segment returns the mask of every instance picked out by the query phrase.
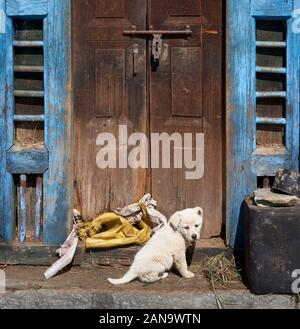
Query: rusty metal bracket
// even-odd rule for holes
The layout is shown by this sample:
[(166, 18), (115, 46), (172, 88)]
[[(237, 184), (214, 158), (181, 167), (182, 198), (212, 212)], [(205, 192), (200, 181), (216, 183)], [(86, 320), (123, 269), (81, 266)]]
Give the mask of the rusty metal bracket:
[(205, 29), (202, 24), (201, 27), (201, 49), (203, 46), (203, 35), (205, 34), (209, 34), (218, 35), (219, 33), (219, 31), (217, 30), (213, 30), (206, 27)]
[(187, 37), (191, 37), (192, 31), (189, 25), (186, 25), (186, 29), (184, 30), (154, 30), (152, 25), (149, 26), (149, 30), (137, 30), (135, 24), (133, 27), (132, 25), (132, 30), (124, 30), (123, 33), (124, 35), (137, 36), (151, 36), (153, 37), (152, 42), (152, 51), (153, 59), (157, 61), (159, 60), (162, 53), (162, 48), (163, 42), (162, 40), (163, 36), (170, 35), (182, 35)]

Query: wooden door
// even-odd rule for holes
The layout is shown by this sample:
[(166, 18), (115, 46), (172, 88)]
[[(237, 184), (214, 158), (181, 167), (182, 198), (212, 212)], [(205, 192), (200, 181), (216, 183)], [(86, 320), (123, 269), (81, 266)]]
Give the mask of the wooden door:
[[(86, 0), (75, 0), (73, 3), (74, 67), (75, 151), (75, 185), (76, 205), (86, 217), (94, 216), (104, 209), (111, 209), (136, 201), (146, 192), (151, 192), (154, 198), (158, 201), (159, 209), (168, 216), (176, 210), (199, 205), (203, 207), (205, 212), (205, 223), (203, 238), (219, 234), (222, 221), (222, 198), (221, 150), (222, 120), (221, 113), (222, 75), (222, 1), (216, 0)], [(98, 169), (95, 158), (97, 152), (96, 139), (99, 132), (110, 132), (117, 136), (119, 125), (128, 125), (128, 134), (135, 132), (144, 132), (149, 138), (152, 133), (178, 133), (183, 137), (185, 133), (204, 133), (204, 177), (197, 179), (186, 179), (187, 168), (177, 169), (155, 169)], [(190, 39), (181, 35), (163, 36), (162, 54), (157, 65), (153, 65), (151, 54), (152, 37), (143, 35), (129, 37), (123, 34), (123, 30), (131, 30), (134, 24), (137, 30), (148, 30), (152, 24), (154, 29), (167, 30), (184, 30), (188, 24), (193, 31)], [(134, 59), (133, 52), (138, 46), (138, 53)], [(154, 151), (149, 150), (149, 159)]]
[[(132, 133), (138, 132), (147, 133), (148, 127), (148, 110), (146, 106), (146, 38), (136, 39), (123, 35), (123, 31), (135, 24), (138, 29), (145, 29), (146, 23), (147, 4), (145, 0), (74, 0), (73, 5), (74, 66), (74, 100), (75, 122), (75, 206), (81, 210), (85, 218), (93, 216), (105, 209), (113, 209), (133, 202), (143, 196), (144, 192), (150, 188), (147, 184), (147, 169), (120, 168), (118, 155), (117, 169), (99, 169), (96, 162), (96, 157), (100, 147), (96, 145), (96, 140), (99, 133), (108, 132), (118, 137), (119, 125), (126, 125), (128, 129), (128, 136)], [(133, 60), (134, 46), (138, 51), (135, 60), (135, 69), (139, 73), (134, 75)], [(126, 163), (120, 166), (126, 167)]]
[[(163, 37), (163, 44), (162, 55), (157, 69), (150, 72), (150, 132), (180, 133), (183, 137), (183, 133), (204, 133), (204, 176), (199, 179), (186, 179), (186, 169), (152, 169), (152, 194), (156, 199), (163, 213), (169, 215), (177, 209), (182, 209), (187, 207), (200, 206), (204, 207), (204, 226), (203, 237), (219, 235), (222, 221), (222, 176), (221, 172), (222, 142), (222, 110), (221, 106), (222, 90), (222, 1), (218, 0), (149, 0), (149, 24), (153, 25), (153, 29), (164, 30), (181, 30), (189, 24), (193, 32), (191, 37), (187, 39), (181, 36)], [(196, 144), (194, 140), (193, 149)]]

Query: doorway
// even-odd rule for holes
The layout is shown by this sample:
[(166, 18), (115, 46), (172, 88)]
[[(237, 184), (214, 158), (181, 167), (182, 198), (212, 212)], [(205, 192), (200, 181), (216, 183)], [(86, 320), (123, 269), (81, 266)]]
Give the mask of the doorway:
[[(92, 217), (104, 210), (108, 210), (135, 202), (149, 191), (158, 203), (158, 209), (167, 216), (180, 209), (196, 206), (203, 206), (205, 221), (202, 237), (208, 237), (220, 235), (222, 220), (222, 58), (223, 54), (222, 43), (223, 15), (222, 1), (216, 0), (84, 0), (74, 0), (73, 5), (73, 62), (75, 141), (75, 205), (82, 213), (85, 218)], [(134, 147), (124, 143), (127, 137), (138, 132), (148, 137), (148, 162), (153, 156), (153, 137), (164, 133), (170, 136), (170, 145), (174, 152), (170, 152), (170, 168), (163, 168), (162, 162), (157, 166), (133, 168), (121, 157), (129, 154)], [(193, 169), (174, 165), (177, 137), (184, 138), (188, 134), (203, 134), (204, 140), (204, 176), (194, 179), (187, 179), (187, 173)], [(96, 141), (103, 132), (115, 135), (118, 159), (116, 168), (100, 169), (96, 159), (100, 148)], [(200, 151), (195, 144), (184, 144), (183, 154), (191, 148), (193, 157)], [(127, 129), (120, 130), (120, 126)]]

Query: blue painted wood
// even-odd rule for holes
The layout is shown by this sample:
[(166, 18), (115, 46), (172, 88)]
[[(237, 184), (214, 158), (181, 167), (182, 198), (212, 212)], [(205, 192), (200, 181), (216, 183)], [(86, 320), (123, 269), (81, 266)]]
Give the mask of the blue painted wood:
[(291, 162), (292, 158), (291, 154), (284, 149), (280, 150), (278, 150), (278, 154), (269, 155), (263, 152), (267, 152), (267, 150), (261, 150), (255, 151), (255, 155), (252, 159), (252, 171), (258, 176), (274, 176), (274, 172), (278, 171), (278, 168), (285, 168), (289, 167)]
[[(228, 35), (227, 46), (227, 111), (228, 115), (227, 122), (227, 152), (228, 156), (227, 173), (227, 242), (231, 247), (243, 247), (243, 201), (245, 196), (250, 194), (257, 186), (257, 176), (272, 175), (281, 167), (287, 167), (295, 170), (299, 170), (299, 120), (300, 88), (299, 84), (300, 68), (300, 34), (292, 33), (291, 28), (292, 21), (291, 17), (294, 3), (295, 8), (300, 8), (300, 0), (291, 1), (285, 0), (268, 1), (264, 0), (247, 0), (243, 1), (233, 0), (228, 0), (227, 11), (228, 15), (227, 20)], [(286, 118), (286, 149), (273, 150), (269, 148), (256, 149), (256, 123), (284, 123), (282, 119), (278, 120), (262, 118), (255, 118), (256, 108), (256, 97), (279, 97), (286, 98), (287, 109)], [(287, 54), (287, 66), (286, 70), (287, 82), (287, 92), (256, 92), (256, 79), (255, 75), (256, 69), (256, 47), (280, 48), (286, 48)], [(288, 34), (287, 43), (259, 42), (255, 41), (255, 19), (278, 19), (283, 17), (287, 22)]]
[[(12, 20), (6, 17), (5, 26), (5, 33), (0, 33), (0, 116), (0, 197), (0, 240), (10, 240), (14, 239), (15, 227), (14, 188), (13, 179), (12, 175), (6, 171), (6, 151), (13, 145), (13, 117), (12, 108), (13, 104), (12, 91), (12, 79), (13, 75), (12, 68)], [(0, 11), (5, 12), (5, 0), (0, 0)]]
[(14, 90), (13, 95), (17, 97), (32, 97), (43, 98), (44, 96), (44, 92), (42, 91), (36, 91), (20, 90)]
[(44, 120), (44, 115), (14, 115), (14, 121), (17, 122), (43, 122)]
[(44, 46), (44, 42), (42, 41), (19, 41), (15, 40), (13, 43), (13, 46), (16, 47), (42, 47)]
[[(292, 27), (294, 20), (293, 18), (290, 18), (287, 23), (288, 32), (287, 39), (288, 46), (287, 47), (287, 88), (286, 117), (287, 121), (286, 132), (286, 142), (288, 151), (292, 154), (292, 162), (289, 168), (298, 172), (299, 168), (299, 143), (300, 139), (299, 126), (300, 98), (300, 33), (292, 33)], [(294, 4), (295, 8), (300, 8), (300, 0), (294, 0)]]
[(71, 63), (70, 30), (71, 4), (69, 0), (49, 0), (49, 12), (45, 22), (45, 65), (45, 144), (49, 152), (49, 169), (44, 175), (44, 203), (43, 240), (45, 244), (52, 245), (58, 245), (64, 241), (71, 226), (73, 197), (72, 188), (73, 184), (72, 167), (72, 123), (71, 100), (71, 72), (70, 67)]
[[(0, 78), (3, 82), (0, 86), (0, 103), (1, 107), (0, 126), (0, 184), (6, 188), (0, 189), (0, 239), (9, 240), (13, 238), (15, 230), (14, 209), (13, 179), (7, 168), (11, 171), (24, 174), (42, 172), (46, 169), (46, 152), (31, 152), (27, 149), (19, 153), (13, 145), (13, 128), (14, 120), (36, 120), (37, 117), (19, 116), (14, 116), (14, 96), (31, 97), (45, 97), (45, 116), (37, 119), (45, 121), (45, 143), (50, 151), (48, 169), (45, 174), (45, 190), (43, 203), (44, 213), (43, 235), (45, 243), (56, 245), (64, 241), (71, 225), (71, 213), (73, 197), (72, 190), (72, 131), (71, 98), (70, 43), (71, 37), (70, 32), (71, 0), (6, 0), (0, 0), (0, 11), (5, 12), (10, 16), (31, 18), (44, 17), (44, 42), (12, 41), (13, 27), (11, 18), (7, 18), (5, 32), (0, 34)], [(30, 91), (13, 91), (13, 47), (45, 47), (45, 93), (34, 93)]]
[(282, 42), (266, 41), (256, 41), (256, 45), (257, 47), (272, 48), (286, 48), (287, 45), (286, 42)]
[(34, 230), (34, 239), (39, 242), (41, 233), (42, 213), (43, 195), (43, 181), (42, 176), (39, 176), (39, 174), (36, 178), (36, 204), (35, 211)]
[(26, 175), (20, 175), (20, 179), (19, 206), (19, 220), (18, 224), (19, 232), (19, 240), (21, 243), (25, 241), (26, 237), (27, 216), (26, 192), (27, 186), (27, 179)]
[(6, 156), (7, 158), (7, 171), (13, 174), (42, 174), (48, 169), (49, 165), (49, 154), (48, 150), (44, 147), (29, 148), (25, 148), (17, 146), (13, 146), (13, 147), (9, 149)]
[(259, 124), (267, 124), (282, 125), (286, 125), (286, 121), (287, 122), (285, 118), (279, 118), (263, 117), (257, 117), (256, 119), (256, 123)]
[[(5, 75), (6, 71), (5, 68), (6, 64), (5, 43), (5, 35), (4, 31), (6, 30), (5, 21), (2, 21), (1, 25), (0, 42), (0, 81), (3, 81), (0, 85), (0, 186), (6, 186), (6, 173), (5, 156), (6, 136), (5, 113), (5, 92), (6, 80)], [(5, 238), (5, 198), (4, 187), (0, 191), (0, 241)], [(3, 12), (5, 14), (5, 0), (0, 0), (0, 5), (1, 19), (4, 20)]]
[(291, 14), (293, 10), (293, 0), (252, 0), (251, 3), (251, 15), (254, 16), (262, 16), (271, 18), (276, 17), (286, 17), (291, 16)]
[(286, 68), (280, 67), (271, 67), (261, 66), (257, 66), (256, 68), (256, 72), (259, 73), (265, 73), (282, 74), (286, 74)]
[(48, 11), (48, 0), (7, 0), (6, 10), (7, 16), (43, 16), (47, 15)]
[(6, 32), (6, 14), (4, 9), (0, 9), (0, 34), (5, 34)]
[(21, 65), (14, 65), (14, 71), (17, 72), (33, 72), (42, 73), (44, 72), (44, 68), (43, 66), (39, 66), (33, 65), (35, 66)]
[(256, 92), (256, 97), (259, 98), (286, 98), (286, 92), (284, 91), (270, 91), (268, 92)]
[(240, 0), (229, 0), (227, 3), (227, 107), (227, 157), (228, 161), (227, 166), (227, 203), (226, 216), (227, 220), (226, 231), (226, 236), (227, 242), (230, 246), (238, 248), (243, 247), (243, 209), (242, 204), (245, 196), (252, 192), (256, 187), (256, 175), (252, 171), (251, 155), (254, 150), (255, 140), (255, 136), (253, 128), (256, 126), (254, 112), (251, 111), (248, 113), (247, 109), (254, 109), (256, 104), (255, 93), (255, 81), (256, 75), (255, 71), (256, 61), (255, 55), (256, 47), (255, 32), (255, 20), (250, 14), (250, 0), (238, 1)]

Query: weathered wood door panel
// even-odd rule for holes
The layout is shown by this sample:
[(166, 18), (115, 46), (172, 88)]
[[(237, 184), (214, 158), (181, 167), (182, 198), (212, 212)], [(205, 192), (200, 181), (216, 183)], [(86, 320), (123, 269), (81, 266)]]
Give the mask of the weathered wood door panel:
[[(217, 0), (211, 1), (187, 1), (149, 0), (149, 24), (153, 25), (154, 29), (165, 30), (178, 30), (188, 24), (193, 32), (190, 38), (185, 38), (179, 35), (164, 38), (161, 60), (157, 69), (151, 72), (150, 79), (150, 132), (166, 132), (170, 134), (179, 132), (182, 136), (186, 133), (204, 133), (204, 176), (199, 179), (185, 179), (186, 169), (152, 169), (152, 192), (164, 214), (170, 215), (174, 210), (199, 205), (204, 208), (205, 220), (203, 236), (207, 237), (219, 234), (222, 220), (222, 200), (221, 196), (222, 188), (221, 166), (222, 148), (222, 111), (221, 107), (222, 79), (222, 1)], [(196, 145), (194, 137), (193, 147), (195, 150)]]
[[(222, 221), (221, 193), (222, 189), (221, 166), (221, 150), (222, 120), (221, 116), (222, 56), (222, 1), (194, 0), (190, 1), (174, 0), (117, 0), (111, 1), (97, 0), (73, 1), (74, 62), (75, 154), (75, 185), (76, 205), (83, 213), (84, 217), (92, 216), (105, 208), (109, 209), (135, 201), (145, 192), (151, 192), (158, 202), (160, 210), (167, 215), (181, 208), (200, 205), (204, 208), (206, 220), (203, 236), (207, 237), (219, 234)], [(191, 180), (184, 178), (188, 169), (133, 169), (98, 169), (96, 162), (96, 154), (100, 148), (95, 145), (98, 133), (109, 132), (118, 136), (118, 125), (128, 125), (128, 135), (133, 132), (154, 133), (185, 133), (205, 133), (205, 157), (204, 178)], [(162, 54), (158, 65), (153, 65), (151, 57), (152, 36), (125, 36), (122, 30), (131, 30), (133, 24), (137, 30), (148, 30), (152, 24), (154, 29), (173, 30), (184, 30), (189, 24), (193, 32), (190, 38), (181, 35), (163, 36)], [(138, 47), (138, 54), (133, 58), (133, 49)], [(149, 150), (150, 156), (153, 150)]]
[[(119, 125), (126, 125), (128, 129), (128, 135), (135, 132), (147, 133), (148, 127), (148, 114), (146, 104), (146, 39), (134, 39), (124, 36), (122, 32), (134, 24), (139, 28), (144, 29), (146, 24), (146, 0), (115, 0), (111, 1), (99, 0), (75, 0), (73, 4), (74, 46), (74, 75), (75, 85), (74, 89), (75, 111), (75, 187), (76, 205), (82, 212), (85, 217), (93, 216), (104, 209), (109, 209), (126, 204), (138, 199), (148, 189), (147, 182), (147, 169), (141, 169), (121, 168), (126, 166), (126, 162), (119, 166), (120, 157), (118, 156), (117, 169), (101, 169), (97, 166), (96, 157), (100, 147), (96, 147), (96, 140), (99, 133), (108, 132), (118, 137)], [(138, 51), (133, 64), (133, 55), (134, 47)], [(139, 73), (134, 75), (134, 68)]]

